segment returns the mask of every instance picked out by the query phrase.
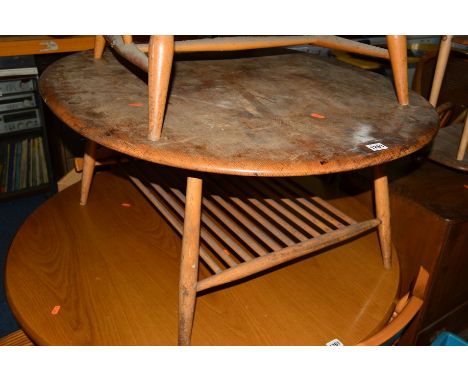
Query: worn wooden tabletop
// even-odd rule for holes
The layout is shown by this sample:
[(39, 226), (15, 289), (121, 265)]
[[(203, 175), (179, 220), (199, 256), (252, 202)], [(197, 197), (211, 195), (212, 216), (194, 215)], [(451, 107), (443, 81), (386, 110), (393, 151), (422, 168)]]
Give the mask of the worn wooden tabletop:
[[(62, 59), (50, 66), (41, 77), (40, 90), (45, 101), (64, 122), (79, 133), (103, 145), (135, 157), (162, 164), (201, 171), (243, 175), (280, 176), (323, 174), (361, 168), (386, 162), (414, 152), (429, 142), (437, 130), (437, 114), (430, 104), (414, 92), (410, 92), (410, 106), (399, 106), (391, 82), (383, 76), (343, 64), (331, 59), (300, 53), (277, 54), (265, 56), (206, 60), (176, 60), (162, 136), (158, 142), (147, 141), (148, 111), (147, 105), (148, 99), (145, 75), (129, 70), (108, 51), (101, 60), (94, 60), (91, 52), (82, 52)], [(375, 152), (367, 146), (380, 143), (388, 148)]]

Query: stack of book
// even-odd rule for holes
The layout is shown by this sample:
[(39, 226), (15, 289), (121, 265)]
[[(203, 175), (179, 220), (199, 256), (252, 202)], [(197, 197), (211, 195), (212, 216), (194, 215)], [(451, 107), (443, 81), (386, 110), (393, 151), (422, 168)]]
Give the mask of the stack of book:
[(7, 193), (14, 192), (29, 188), (40, 186), (49, 182), (48, 174), (42, 141), (42, 137), (39, 136), (35, 137), (29, 137), (22, 140), (7, 142), (0, 142), (0, 193)]

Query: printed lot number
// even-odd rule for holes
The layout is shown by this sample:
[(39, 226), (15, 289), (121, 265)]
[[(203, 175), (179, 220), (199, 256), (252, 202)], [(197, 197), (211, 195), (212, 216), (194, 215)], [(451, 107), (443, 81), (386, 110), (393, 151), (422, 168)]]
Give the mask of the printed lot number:
[(388, 149), (388, 147), (381, 143), (373, 143), (375, 144), (370, 144), (365, 146), (367, 147), (373, 151), (377, 151), (384, 150)]

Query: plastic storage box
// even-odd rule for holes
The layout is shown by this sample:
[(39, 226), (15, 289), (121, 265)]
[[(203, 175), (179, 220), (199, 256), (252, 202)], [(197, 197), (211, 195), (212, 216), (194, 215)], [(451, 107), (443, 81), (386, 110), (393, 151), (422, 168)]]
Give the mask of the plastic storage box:
[(434, 346), (468, 346), (468, 342), (452, 333), (443, 331), (445, 332), (440, 333), (432, 343), (431, 345)]

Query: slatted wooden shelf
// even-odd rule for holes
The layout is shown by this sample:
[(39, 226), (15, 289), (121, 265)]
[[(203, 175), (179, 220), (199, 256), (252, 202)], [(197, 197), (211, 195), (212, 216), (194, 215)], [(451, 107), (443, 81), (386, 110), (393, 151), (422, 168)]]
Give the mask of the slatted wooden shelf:
[(0, 339), (0, 346), (34, 346), (34, 344), (27, 336), (24, 332), (23, 330), (18, 330), (8, 335), (1, 338)]
[[(293, 178), (259, 178), (203, 174), (203, 189), (200, 257), (213, 274), (197, 283), (197, 292), (240, 279), (353, 237), (369, 230), (380, 224), (379, 218), (358, 222), (337, 209), (321, 198), (310, 194)], [(183, 231), (185, 199), (185, 183), (188, 173), (142, 162), (134, 162), (122, 168), (132, 181), (181, 236)]]

